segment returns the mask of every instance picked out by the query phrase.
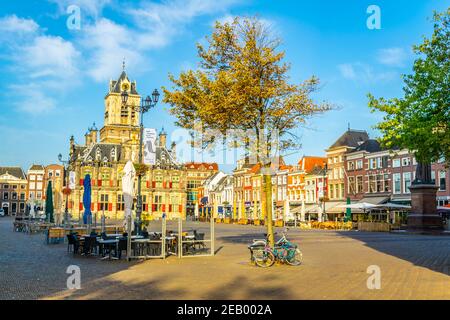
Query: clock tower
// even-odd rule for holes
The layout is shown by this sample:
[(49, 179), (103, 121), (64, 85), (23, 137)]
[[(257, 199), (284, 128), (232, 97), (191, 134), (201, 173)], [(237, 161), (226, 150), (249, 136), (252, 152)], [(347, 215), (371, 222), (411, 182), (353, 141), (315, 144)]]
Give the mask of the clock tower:
[[(104, 125), (100, 132), (100, 143), (113, 143), (120, 144), (137, 145), (139, 137), (139, 109), (141, 97), (136, 90), (136, 81), (131, 82), (128, 77), (124, 67), (122, 72), (118, 80), (111, 80), (109, 84), (109, 90), (105, 97), (105, 104)], [(127, 106), (123, 105), (121, 95), (123, 92), (128, 92)]]

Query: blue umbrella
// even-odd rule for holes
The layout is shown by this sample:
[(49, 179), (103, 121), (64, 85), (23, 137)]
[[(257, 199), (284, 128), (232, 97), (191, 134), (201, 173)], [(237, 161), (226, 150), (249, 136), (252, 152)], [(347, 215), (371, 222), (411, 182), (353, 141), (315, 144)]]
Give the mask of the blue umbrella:
[(89, 224), (92, 222), (91, 203), (91, 182), (90, 175), (86, 173), (84, 180), (83, 187), (84, 185), (83, 203), (85, 210), (84, 214), (83, 215), (83, 223), (85, 224)]

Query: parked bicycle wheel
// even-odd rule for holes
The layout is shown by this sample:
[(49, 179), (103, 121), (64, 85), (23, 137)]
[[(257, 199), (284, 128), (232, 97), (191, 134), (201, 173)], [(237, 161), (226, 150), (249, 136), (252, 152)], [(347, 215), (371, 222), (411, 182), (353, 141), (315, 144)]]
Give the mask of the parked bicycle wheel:
[(258, 250), (254, 251), (254, 260), (257, 266), (258, 265), (260, 267), (269, 267), (273, 265), (275, 261), (275, 257), (271, 252), (264, 250)]
[(291, 251), (286, 260), (286, 261), (289, 265), (296, 266), (300, 265), (302, 262), (302, 252), (297, 248), (295, 249), (293, 249), (291, 250), (295, 252), (293, 254)]

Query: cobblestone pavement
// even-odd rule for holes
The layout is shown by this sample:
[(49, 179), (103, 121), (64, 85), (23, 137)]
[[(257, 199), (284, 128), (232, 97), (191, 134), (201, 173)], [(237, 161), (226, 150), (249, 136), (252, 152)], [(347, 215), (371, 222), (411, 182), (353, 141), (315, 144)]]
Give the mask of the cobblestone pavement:
[[(29, 235), (12, 231), (12, 219), (0, 217), (0, 299), (450, 299), (450, 237), (378, 233), (290, 230), (288, 238), (300, 245), (304, 258), (304, 263), (298, 267), (278, 265), (268, 269), (263, 269), (250, 265), (247, 246), (251, 239), (263, 237), (264, 227), (216, 224), (216, 257), (182, 258), (170, 257), (164, 260), (149, 260), (141, 262), (111, 261), (101, 261), (95, 257), (75, 257), (68, 252), (65, 244), (45, 245), (43, 235)], [(81, 269), (81, 290), (66, 290), (66, 268), (70, 265), (78, 265)], [(369, 276), (366, 269), (371, 265), (378, 265), (381, 271), (381, 290), (368, 290), (366, 283)], [(208, 224), (191, 222), (186, 225), (199, 230), (207, 230)]]

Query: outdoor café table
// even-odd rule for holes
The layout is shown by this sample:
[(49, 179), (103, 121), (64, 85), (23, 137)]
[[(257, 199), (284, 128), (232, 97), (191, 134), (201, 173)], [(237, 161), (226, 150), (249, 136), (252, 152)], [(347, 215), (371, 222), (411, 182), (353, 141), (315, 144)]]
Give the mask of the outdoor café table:
[(101, 239), (97, 241), (99, 242), (98, 243), (103, 245), (104, 247), (105, 245), (109, 246), (109, 252), (108, 256), (102, 258), (101, 260), (107, 259), (112, 260), (116, 260), (119, 258), (115, 257), (112, 257), (111, 252), (111, 246), (114, 245), (115, 245), (116, 250), (115, 251), (117, 254), (119, 240), (117, 239), (105, 240)]
[(173, 236), (166, 236), (165, 241), (166, 239), (166, 246), (167, 248), (166, 252), (173, 254), (177, 254), (177, 248), (175, 240), (176, 242), (177, 237)]
[(185, 251), (188, 252), (192, 249), (193, 250), (195, 250), (195, 242), (193, 242), (195, 239), (195, 235), (186, 235), (185, 237), (184, 235), (184, 240), (186, 240), (186, 242), (184, 244)]
[(122, 234), (106, 234), (107, 237), (116, 237), (114, 238), (122, 237)]
[(144, 253), (144, 247), (148, 247), (149, 242), (150, 244), (150, 239), (140, 238), (132, 240), (132, 242), (135, 243), (134, 254), (135, 256), (137, 250), (137, 255), (139, 255), (142, 253)]

